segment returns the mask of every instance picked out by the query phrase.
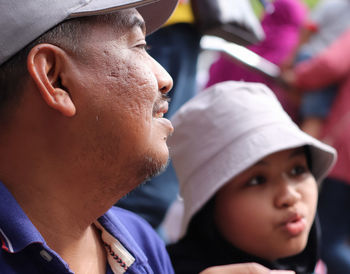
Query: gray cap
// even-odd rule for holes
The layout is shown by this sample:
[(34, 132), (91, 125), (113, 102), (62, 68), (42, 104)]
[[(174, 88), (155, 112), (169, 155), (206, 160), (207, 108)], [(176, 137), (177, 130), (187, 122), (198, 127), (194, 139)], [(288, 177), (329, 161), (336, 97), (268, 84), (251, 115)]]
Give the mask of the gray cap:
[(0, 65), (2, 64), (31, 42), (56, 25), (67, 19), (78, 17), (103, 14), (109, 13), (118, 10), (129, 8), (136, 8), (144, 18), (148, 34), (160, 27), (170, 16), (175, 8), (178, 0), (0, 0)]
[(336, 151), (331, 147), (306, 134), (294, 123), (283, 109), (273, 92), (262, 84), (229, 81), (217, 84), (202, 92), (182, 106), (171, 119), (175, 130), (172, 136), (168, 139), (173, 163), (180, 185), (180, 190), (184, 203), (184, 213), (182, 225), (182, 235), (184, 234), (193, 215), (224, 185), (236, 176), (263, 158), (275, 152), (308, 145), (311, 153), (312, 172), (318, 182), (322, 180), (330, 170), (336, 159)]

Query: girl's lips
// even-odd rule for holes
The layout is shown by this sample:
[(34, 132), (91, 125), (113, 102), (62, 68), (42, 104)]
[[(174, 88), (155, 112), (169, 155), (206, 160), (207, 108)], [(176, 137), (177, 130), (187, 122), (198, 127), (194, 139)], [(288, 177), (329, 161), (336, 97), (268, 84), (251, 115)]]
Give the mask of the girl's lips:
[(284, 228), (287, 232), (289, 234), (292, 236), (296, 236), (303, 232), (306, 227), (306, 219), (300, 216), (296, 215), (287, 220), (283, 225)]

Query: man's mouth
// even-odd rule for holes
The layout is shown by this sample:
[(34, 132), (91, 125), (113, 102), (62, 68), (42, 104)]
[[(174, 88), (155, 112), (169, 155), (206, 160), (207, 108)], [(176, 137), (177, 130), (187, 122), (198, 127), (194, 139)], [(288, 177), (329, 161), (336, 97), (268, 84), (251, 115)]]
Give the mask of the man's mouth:
[(168, 111), (168, 101), (163, 99), (161, 99), (155, 103), (153, 110), (153, 119), (157, 119), (157, 122), (160, 122), (167, 130), (166, 136), (164, 136), (164, 140), (166, 140), (169, 135), (171, 135), (174, 130), (174, 129), (169, 119), (164, 118), (164, 114)]
[(163, 118), (165, 113), (168, 111), (168, 102), (165, 100), (161, 100), (157, 102), (156, 103), (153, 109), (153, 117), (156, 118)]
[(156, 118), (163, 118), (164, 114), (163, 112), (158, 112), (154, 114), (153, 117)]

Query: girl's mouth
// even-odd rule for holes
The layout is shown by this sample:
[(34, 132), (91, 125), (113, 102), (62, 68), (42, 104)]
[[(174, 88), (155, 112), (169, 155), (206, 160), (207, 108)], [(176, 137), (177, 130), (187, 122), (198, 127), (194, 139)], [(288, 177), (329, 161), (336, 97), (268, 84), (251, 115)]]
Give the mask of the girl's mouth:
[(306, 219), (298, 215), (295, 215), (295, 216), (286, 221), (283, 226), (288, 233), (289, 234), (292, 236), (297, 236), (305, 230), (306, 226)]

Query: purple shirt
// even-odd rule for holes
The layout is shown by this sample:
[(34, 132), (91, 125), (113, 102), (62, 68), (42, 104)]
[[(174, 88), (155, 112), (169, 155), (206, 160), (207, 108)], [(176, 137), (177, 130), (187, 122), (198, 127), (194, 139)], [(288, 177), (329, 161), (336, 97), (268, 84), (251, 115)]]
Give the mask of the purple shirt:
[[(157, 273), (161, 274), (174, 273), (171, 263), (163, 242), (149, 224), (141, 218), (130, 212), (119, 208), (114, 207), (98, 219), (97, 223), (103, 231), (102, 237), (106, 247), (109, 264), (107, 266), (106, 274), (113, 274), (112, 268), (119, 268), (122, 273)], [(4, 185), (0, 181), (0, 237), (2, 249), (0, 256), (0, 272), (5, 274), (9, 273), (73, 273), (65, 261), (54, 251), (49, 247), (41, 235), (25, 214), (14, 198)], [(128, 255), (118, 254), (120, 248), (126, 251)], [(132, 259), (126, 262), (124, 258)], [(115, 247), (119, 243), (119, 248)]]

